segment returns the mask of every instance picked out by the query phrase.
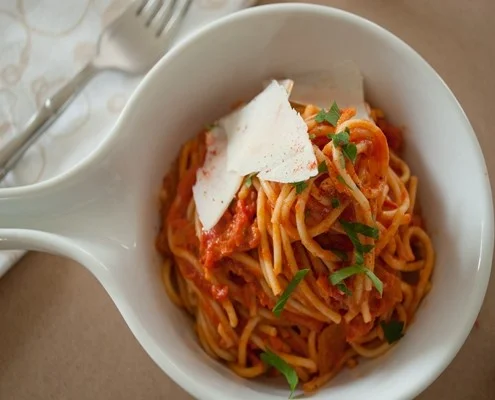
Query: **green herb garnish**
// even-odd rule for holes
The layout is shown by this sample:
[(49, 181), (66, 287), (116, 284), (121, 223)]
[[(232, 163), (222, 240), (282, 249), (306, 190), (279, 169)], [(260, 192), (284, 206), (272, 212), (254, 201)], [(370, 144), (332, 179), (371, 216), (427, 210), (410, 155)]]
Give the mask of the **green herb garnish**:
[(323, 161), (318, 165), (318, 173), (321, 173), (328, 172), (328, 168), (326, 163), (327, 162)]
[[(329, 277), (330, 282), (335, 286), (343, 282), (343, 281), (351, 276), (358, 274), (364, 274), (369, 278), (376, 289), (382, 296), (383, 288), (383, 284), (381, 281), (371, 270), (364, 266), (364, 254), (370, 252), (374, 247), (374, 245), (362, 244), (358, 238), (358, 234), (373, 238), (378, 239), (379, 232), (377, 228), (372, 227), (359, 223), (342, 220), (339, 221), (345, 232), (351, 241), (355, 249), (355, 264), (341, 269), (331, 274)], [(338, 289), (343, 291), (341, 288)]]
[(359, 251), (355, 252), (355, 260), (356, 264), (360, 265), (364, 264), (364, 254), (361, 252), (357, 252)]
[(383, 293), (383, 284), (382, 282), (372, 271), (365, 267), (362, 267), (365, 268), (364, 274), (370, 279), (373, 285), (379, 293), (381, 297)]
[(282, 373), (285, 377), (289, 385), (291, 391), (289, 399), (292, 399), (299, 380), (297, 374), (293, 368), (286, 362), (277, 355), (269, 350), (264, 351), (266, 352), (261, 353), (260, 357), (263, 363), (267, 365), (275, 368)]
[(272, 311), (275, 315), (275, 316), (280, 317), (280, 315), (285, 306), (285, 305), (289, 298), (292, 293), (299, 284), (304, 278), (309, 271), (309, 269), (302, 269), (297, 272), (286, 288), (273, 308)]
[(309, 134), (309, 139), (312, 140), (316, 138), (316, 134)]
[(339, 175), (338, 177), (337, 175), (337, 180), (341, 183), (348, 187), (351, 191), (352, 190), (351, 186), (347, 184), (347, 183), (341, 175)]
[[(326, 136), (333, 141), (334, 146), (338, 146), (342, 148), (342, 151), (345, 157), (348, 158), (354, 165), (357, 155), (357, 148), (355, 144), (350, 142), (350, 130), (346, 127), (343, 131), (336, 134), (330, 134)], [(344, 166), (345, 168), (345, 163)]]
[(248, 188), (252, 186), (252, 178), (256, 176), (258, 174), (256, 173), (251, 173), (245, 177), (245, 179), (244, 183)]
[(329, 250), (337, 256), (337, 257), (343, 261), (348, 261), (348, 256), (346, 252), (341, 250), (335, 249), (331, 249)]
[(347, 157), (354, 165), (357, 155), (357, 148), (355, 144), (353, 143), (348, 143), (348, 144), (342, 147), (342, 151), (345, 157)]
[(353, 244), (357, 253), (359, 258), (359, 252), (361, 254), (370, 252), (374, 247), (374, 245), (366, 244), (362, 244), (359, 239), (357, 235), (360, 234), (377, 239), (378, 237), (378, 228), (373, 228), (363, 224), (350, 222), (343, 220), (339, 220), (341, 225)]
[(362, 265), (354, 265), (347, 267), (343, 268), (333, 273), (328, 277), (332, 285), (336, 285), (340, 283), (346, 279), (354, 275), (359, 274), (364, 274), (370, 279), (372, 283), (380, 294), (381, 296), (383, 291), (383, 284), (379, 278), (369, 269)]
[(403, 333), (404, 323), (400, 321), (394, 320), (387, 322), (381, 320), (380, 325), (383, 331), (385, 338), (389, 344), (396, 342), (404, 336)]
[(341, 114), (339, 109), (335, 101), (334, 101), (331, 107), (328, 112), (323, 109), (321, 109), (317, 115), (316, 114), (315, 120), (317, 123), (321, 123), (325, 121), (333, 126), (336, 126)]
[(340, 202), (338, 198), (332, 198), (331, 200), (331, 204), (333, 208), (338, 208), (340, 206)]
[(341, 282), (350, 277), (357, 274), (364, 273), (365, 271), (364, 272), (365, 267), (357, 265), (353, 265), (353, 266), (346, 267), (332, 273), (329, 277), (330, 281), (332, 285), (336, 285)]
[(370, 237), (377, 240), (379, 236), (379, 232), (378, 228), (369, 226), (361, 223), (342, 220), (339, 221), (348, 236), (352, 236), (348, 233), (357, 234), (361, 234), (365, 236)]
[(344, 131), (334, 134), (330, 134), (326, 136), (333, 141), (334, 146), (343, 146), (349, 144), (350, 132), (348, 128), (345, 128)]
[(352, 296), (352, 292), (349, 290), (344, 282), (341, 282), (335, 285), (341, 292), (342, 292), (348, 296)]
[(306, 189), (307, 185), (308, 184), (304, 181), (299, 181), (301, 182), (293, 182), (292, 185), (294, 185), (296, 189), (296, 194), (300, 194), (301, 193)]

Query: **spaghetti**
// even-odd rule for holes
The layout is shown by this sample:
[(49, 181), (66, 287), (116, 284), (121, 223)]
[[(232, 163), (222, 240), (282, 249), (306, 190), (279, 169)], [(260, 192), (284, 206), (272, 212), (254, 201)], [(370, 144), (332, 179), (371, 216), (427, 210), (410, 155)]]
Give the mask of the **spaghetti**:
[(400, 338), (413, 320), (419, 304), (431, 288), (430, 279), (434, 263), (434, 251), (416, 204), (418, 180), (399, 156), (402, 140), (401, 131), (389, 124), (380, 110), (373, 109), (370, 114), (375, 122), (353, 119), (354, 109), (341, 109), (335, 127), (326, 121), (319, 108), (309, 105), (301, 109), (319, 166), (319, 175), (306, 181), (290, 184), (275, 183), (248, 176), (220, 221), (209, 231), (202, 230), (192, 193), (197, 170), (204, 163), (206, 148), (204, 133), (184, 144), (173, 170), (164, 178), (162, 192), (162, 226), (156, 244), (164, 259), (162, 280), (170, 299), (193, 316), (200, 344), (208, 355), (225, 363), (237, 374), (246, 378), (279, 374), (268, 361), (267, 353), (294, 371), (305, 392), (315, 391), (331, 379), (344, 367), (355, 367), (360, 357), (373, 358), (382, 355)]

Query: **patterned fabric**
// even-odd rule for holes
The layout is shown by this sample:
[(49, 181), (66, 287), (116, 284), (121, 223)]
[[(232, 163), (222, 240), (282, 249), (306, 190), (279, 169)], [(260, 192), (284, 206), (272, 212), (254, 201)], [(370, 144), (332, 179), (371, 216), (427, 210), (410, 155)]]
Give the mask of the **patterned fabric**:
[[(132, 0), (2, 0), (0, 7), (0, 146), (16, 135), (40, 106), (45, 98), (49, 97), (93, 56), (98, 37), (105, 26), (116, 17), (130, 4)], [(16, 168), (0, 183), (0, 187), (27, 185), (53, 177), (77, 164), (81, 160), (90, 154), (107, 135), (142, 76), (132, 77), (116, 72), (105, 72), (97, 75), (35, 145), (30, 148)], [(179, 42), (199, 27), (218, 18), (254, 4), (255, 0), (194, 0), (175, 42)], [(0, 252), (0, 276), (25, 253), (24, 252)]]

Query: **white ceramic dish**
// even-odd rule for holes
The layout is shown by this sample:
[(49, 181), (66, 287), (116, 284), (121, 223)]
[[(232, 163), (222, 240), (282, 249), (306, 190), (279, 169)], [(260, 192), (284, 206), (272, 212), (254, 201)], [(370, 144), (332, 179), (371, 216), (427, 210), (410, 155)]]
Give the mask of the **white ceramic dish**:
[(354, 59), (364, 72), (368, 100), (384, 109), (393, 122), (404, 125), (407, 145), (406, 159), (420, 179), (420, 202), (438, 255), (432, 290), (418, 312), (417, 319), (401, 342), (385, 356), (371, 362), (363, 362), (354, 371), (345, 371), (311, 398), (360, 399), (411, 399), (436, 378), (454, 357), (471, 329), (482, 302), (489, 277), (493, 248), (493, 213), (490, 187), (482, 154), (474, 133), (456, 99), (431, 67), (414, 51), (387, 31), (361, 18), (335, 9), (304, 5), (278, 5), (256, 8), (236, 14), (206, 28), (169, 53), (149, 74), (139, 87), (109, 138), (90, 157), (66, 174), (35, 186), (0, 190), (0, 249), (35, 249), (66, 255), (86, 266), (107, 290), (138, 340), (158, 365), (178, 383), (198, 398), (213, 400), (246, 399), (287, 399), (288, 391), (283, 382), (242, 380), (202, 353), (186, 316), (172, 305), (164, 292), (159, 275), (160, 259), (154, 249), (154, 240), (158, 225), (158, 193), (162, 177), (184, 140), (196, 134), (203, 124), (223, 115), (234, 101), (247, 98), (259, 91), (262, 80), (272, 77), (289, 77), (301, 72), (324, 69), (337, 59)]

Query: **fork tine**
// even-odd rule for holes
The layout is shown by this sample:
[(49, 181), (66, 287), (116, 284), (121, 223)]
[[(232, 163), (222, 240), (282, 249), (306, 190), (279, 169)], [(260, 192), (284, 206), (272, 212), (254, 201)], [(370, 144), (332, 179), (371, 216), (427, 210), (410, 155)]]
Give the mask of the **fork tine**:
[(133, 5), (132, 5), (131, 9), (134, 10), (135, 14), (138, 15), (141, 13), (146, 6), (149, 1), (150, 0), (135, 0)]
[(173, 14), (173, 10), (176, 4), (177, 0), (165, 0), (163, 5), (157, 13), (155, 17), (152, 22), (153, 31), (156, 31), (156, 35), (159, 36), (158, 32), (163, 29), (163, 28), (170, 19)]
[(158, 28), (157, 35), (166, 38), (176, 29), (179, 27), (182, 20), (185, 16), (193, 0), (179, 0), (173, 2), (178, 3), (174, 8), (173, 13), (169, 20), (164, 23), (163, 26)]
[(139, 15), (139, 18), (144, 21), (145, 26), (148, 27), (158, 11), (162, 6), (163, 0), (149, 0)]

